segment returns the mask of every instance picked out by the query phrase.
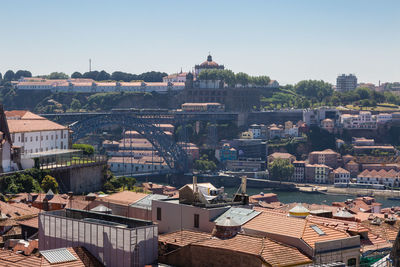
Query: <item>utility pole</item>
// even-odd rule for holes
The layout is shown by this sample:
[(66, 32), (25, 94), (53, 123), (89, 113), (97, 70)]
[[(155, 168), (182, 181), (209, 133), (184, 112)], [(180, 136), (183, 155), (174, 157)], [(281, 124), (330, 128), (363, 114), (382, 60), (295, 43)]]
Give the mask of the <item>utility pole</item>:
[(91, 72), (91, 59), (89, 59), (89, 72)]

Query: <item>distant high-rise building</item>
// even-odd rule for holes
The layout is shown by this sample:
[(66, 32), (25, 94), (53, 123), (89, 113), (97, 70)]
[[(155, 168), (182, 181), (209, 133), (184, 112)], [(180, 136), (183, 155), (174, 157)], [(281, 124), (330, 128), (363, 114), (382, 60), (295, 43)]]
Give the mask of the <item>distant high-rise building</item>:
[(340, 92), (347, 92), (353, 90), (357, 87), (357, 77), (353, 74), (345, 75), (347, 74), (342, 74), (337, 77), (336, 90)]

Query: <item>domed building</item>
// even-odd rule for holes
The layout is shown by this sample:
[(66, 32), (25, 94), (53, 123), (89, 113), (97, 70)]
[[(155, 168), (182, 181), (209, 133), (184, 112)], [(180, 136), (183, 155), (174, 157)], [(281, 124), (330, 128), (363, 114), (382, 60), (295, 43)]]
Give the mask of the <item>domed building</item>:
[(224, 65), (220, 65), (214, 61), (212, 60), (212, 56), (210, 55), (209, 54), (206, 61), (205, 61), (199, 65), (195, 65), (195, 76), (197, 77), (202, 70), (209, 69), (224, 69)]
[(310, 213), (311, 212), (300, 203), (293, 208), (289, 210), (289, 216), (294, 217), (300, 218), (304, 218), (308, 216)]

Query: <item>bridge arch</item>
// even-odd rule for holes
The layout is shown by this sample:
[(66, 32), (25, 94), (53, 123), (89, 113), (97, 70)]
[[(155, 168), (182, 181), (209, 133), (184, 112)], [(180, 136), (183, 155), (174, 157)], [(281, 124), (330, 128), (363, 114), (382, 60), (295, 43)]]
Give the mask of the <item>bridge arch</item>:
[(88, 134), (106, 126), (116, 125), (120, 125), (128, 129), (132, 129), (136, 131), (151, 143), (174, 173), (186, 172), (188, 168), (188, 157), (185, 151), (160, 129), (149, 122), (127, 114), (118, 114), (114, 113), (112, 114), (102, 115), (76, 122), (70, 125), (70, 129), (73, 131), (72, 136), (73, 141), (79, 140)]

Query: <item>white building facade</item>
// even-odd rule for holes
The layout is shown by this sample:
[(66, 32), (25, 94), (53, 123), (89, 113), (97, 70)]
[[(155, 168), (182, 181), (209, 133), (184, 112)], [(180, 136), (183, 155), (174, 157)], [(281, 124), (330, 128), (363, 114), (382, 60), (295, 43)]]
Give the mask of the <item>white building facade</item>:
[(66, 127), (48, 120), (42, 117), (36, 115), (28, 111), (7, 111), (6, 115), (11, 137), (14, 147), (21, 147), (21, 154), (26, 155), (58, 149), (69, 149), (69, 129)]

